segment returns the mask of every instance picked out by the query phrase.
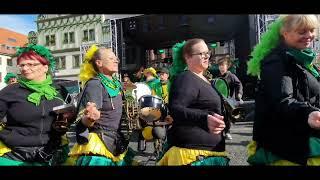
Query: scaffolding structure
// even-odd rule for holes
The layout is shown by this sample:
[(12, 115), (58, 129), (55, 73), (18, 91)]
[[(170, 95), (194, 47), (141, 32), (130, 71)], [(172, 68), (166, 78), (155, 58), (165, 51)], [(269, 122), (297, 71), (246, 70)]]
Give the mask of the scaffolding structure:
[(279, 17), (279, 14), (257, 14), (256, 16), (255, 14), (255, 18), (256, 34), (256, 42), (260, 42), (261, 37), (264, 32), (266, 32), (267, 29), (269, 25), (270, 24), (276, 19)]

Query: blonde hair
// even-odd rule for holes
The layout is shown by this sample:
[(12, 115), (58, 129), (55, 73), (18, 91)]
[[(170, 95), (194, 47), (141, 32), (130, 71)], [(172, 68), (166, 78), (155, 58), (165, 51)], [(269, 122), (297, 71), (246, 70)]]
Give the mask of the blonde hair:
[(85, 56), (82, 64), (81, 64), (79, 77), (82, 84), (82, 86), (84, 86), (86, 82), (90, 79), (94, 77), (99, 73), (96, 65), (95, 62), (97, 59), (101, 59), (101, 50), (107, 50), (111, 52), (112, 52), (112, 50), (111, 48), (99, 47), (96, 45), (92, 45), (88, 50)]
[(280, 31), (281, 33), (281, 34), (285, 31), (290, 31), (294, 30), (295, 31), (299, 29), (317, 29), (319, 26), (319, 22), (316, 16), (314, 15), (306, 15), (294, 14), (292, 15), (283, 15), (279, 16), (283, 19), (283, 25)]

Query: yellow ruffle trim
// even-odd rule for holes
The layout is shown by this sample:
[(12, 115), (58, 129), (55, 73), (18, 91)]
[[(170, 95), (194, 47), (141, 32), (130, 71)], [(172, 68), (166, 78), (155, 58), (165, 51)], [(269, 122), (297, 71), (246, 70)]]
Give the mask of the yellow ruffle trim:
[(253, 156), (254, 155), (256, 151), (257, 145), (256, 141), (251, 141), (247, 146), (247, 151), (248, 157)]
[(1, 140), (0, 142), (0, 156), (2, 156), (6, 153), (13, 151), (5, 145)]
[(223, 152), (209, 151), (205, 150), (189, 149), (185, 148), (181, 148), (174, 146), (167, 151), (163, 157), (157, 164), (157, 165), (164, 166), (178, 166), (191, 164), (193, 162), (197, 161), (197, 157), (200, 156), (208, 157), (211, 156), (227, 157), (228, 155), (229, 154), (225, 151)]
[(117, 162), (123, 160), (124, 157), (127, 151), (126, 151), (118, 156), (114, 156), (106, 147), (102, 141), (96, 133), (89, 133), (89, 142), (86, 144), (81, 145), (76, 143), (71, 150), (69, 154), (70, 157), (74, 156), (89, 155), (98, 155), (105, 156), (108, 158), (112, 159), (112, 161)]

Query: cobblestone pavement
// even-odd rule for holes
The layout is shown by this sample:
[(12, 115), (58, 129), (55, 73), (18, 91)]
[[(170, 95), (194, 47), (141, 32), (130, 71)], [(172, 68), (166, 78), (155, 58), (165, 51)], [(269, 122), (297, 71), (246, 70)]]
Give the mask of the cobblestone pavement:
[[(231, 130), (230, 131), (232, 136), (232, 140), (226, 140), (226, 144), (227, 144), (226, 148), (229, 154), (230, 161), (230, 165), (233, 166), (245, 166), (249, 164), (246, 162), (247, 156), (246, 149), (246, 145), (248, 144), (252, 137), (252, 127), (253, 123), (251, 122), (237, 122), (236, 124), (232, 124)], [(147, 147), (145, 151), (143, 152), (139, 152), (137, 151), (138, 141), (137, 134), (133, 133), (130, 139), (129, 147), (131, 148), (136, 152), (135, 161), (144, 166), (154, 166), (155, 164), (154, 147), (153, 142), (147, 142)], [(70, 132), (68, 136), (70, 140), (70, 146), (74, 145), (75, 140), (74, 133)]]

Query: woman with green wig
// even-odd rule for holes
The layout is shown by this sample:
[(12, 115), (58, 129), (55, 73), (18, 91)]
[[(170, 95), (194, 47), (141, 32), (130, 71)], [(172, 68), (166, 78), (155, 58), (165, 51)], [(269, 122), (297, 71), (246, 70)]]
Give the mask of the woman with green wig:
[(122, 87), (120, 82), (115, 75), (118, 71), (119, 60), (110, 48), (99, 47), (95, 45), (92, 45), (87, 52), (80, 70), (80, 79), (84, 87), (79, 102), (76, 130), (76, 138), (77, 142), (69, 153), (70, 159), (73, 159), (74, 164), (78, 166), (122, 166), (131, 165), (133, 157), (132, 151), (128, 147), (128, 142), (120, 130), (123, 103), (122, 98)]
[(7, 73), (5, 77), (4, 78), (5, 83), (9, 85), (10, 84), (16, 83), (17, 82), (17, 78), (16, 74), (12, 73)]
[(230, 163), (225, 150), (225, 138), (223, 134), (225, 126), (223, 101), (222, 97), (218, 92), (204, 76), (204, 71), (208, 68), (210, 53), (208, 47), (203, 39), (191, 39), (185, 42), (177, 43), (173, 48), (173, 65), (170, 69), (171, 83), (169, 98), (169, 108), (173, 121), (172, 127), (168, 130), (167, 139), (166, 152), (158, 162), (157, 165), (168, 166), (186, 165), (197, 166), (226, 166)]
[(57, 165), (65, 161), (68, 153), (68, 144), (65, 136), (67, 124), (62, 122), (66, 122), (67, 118), (72, 119), (73, 115), (72, 112), (59, 115), (53, 112), (53, 108), (64, 104), (64, 100), (60, 94), (59, 88), (53, 84), (51, 73), (55, 66), (55, 61), (49, 50), (41, 45), (30, 44), (26, 47), (18, 48), (17, 53), (17, 65), (20, 70), (21, 74), (18, 78), (18, 83), (13, 84), (4, 88), (0, 93), (0, 119), (6, 116), (7, 121), (0, 131), (0, 166), (28, 166)]
[(248, 74), (258, 77), (258, 82), (255, 101), (255, 113), (253, 131), (253, 139), (248, 146), (248, 162), (252, 165), (320, 165), (320, 100), (320, 94), (319, 71), (314, 64), (316, 57), (316, 53), (312, 50), (310, 46), (316, 35), (316, 31), (318, 27), (318, 18), (314, 15), (298, 15), (294, 14), (281, 16), (270, 25), (269, 28), (262, 37), (261, 42), (256, 46), (251, 54), (252, 58), (248, 63)]

